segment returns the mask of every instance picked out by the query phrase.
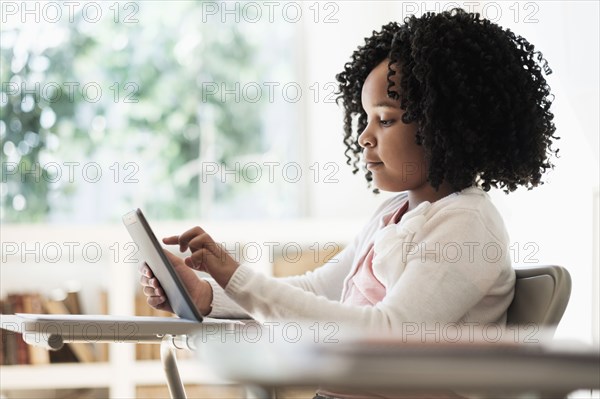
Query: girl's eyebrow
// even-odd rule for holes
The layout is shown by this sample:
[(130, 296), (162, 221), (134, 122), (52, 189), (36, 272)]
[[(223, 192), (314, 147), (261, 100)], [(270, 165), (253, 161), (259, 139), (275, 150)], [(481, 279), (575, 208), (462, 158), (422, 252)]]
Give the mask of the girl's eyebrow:
[(387, 108), (398, 108), (399, 106), (400, 105), (396, 103), (388, 100), (383, 100), (385, 101), (378, 102), (378, 103), (374, 105), (374, 108), (384, 107)]

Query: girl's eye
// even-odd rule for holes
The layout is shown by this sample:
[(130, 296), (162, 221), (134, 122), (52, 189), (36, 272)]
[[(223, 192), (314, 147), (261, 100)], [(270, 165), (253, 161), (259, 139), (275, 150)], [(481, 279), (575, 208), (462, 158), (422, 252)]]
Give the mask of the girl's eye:
[(385, 127), (390, 126), (393, 122), (393, 120), (380, 120), (380, 124)]

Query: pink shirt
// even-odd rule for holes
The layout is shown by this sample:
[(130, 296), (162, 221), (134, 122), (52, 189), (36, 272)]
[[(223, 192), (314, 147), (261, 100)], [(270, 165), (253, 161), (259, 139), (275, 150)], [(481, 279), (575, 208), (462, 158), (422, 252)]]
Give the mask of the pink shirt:
[[(354, 274), (349, 281), (349, 287), (342, 301), (344, 303), (361, 306), (373, 306), (382, 300), (386, 294), (385, 286), (377, 279), (373, 272), (372, 262), (374, 254), (374, 247), (371, 243), (367, 252), (362, 258)], [(387, 217), (385, 225), (396, 224), (400, 221), (403, 215), (408, 210), (408, 200), (406, 200), (394, 214)]]

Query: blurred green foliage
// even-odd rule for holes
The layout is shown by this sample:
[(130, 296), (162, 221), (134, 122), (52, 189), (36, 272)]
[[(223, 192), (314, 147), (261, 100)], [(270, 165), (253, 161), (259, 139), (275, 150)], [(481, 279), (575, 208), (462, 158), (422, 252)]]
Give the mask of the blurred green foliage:
[[(265, 105), (264, 97), (257, 102), (223, 101), (217, 96), (202, 96), (204, 82), (234, 82), (265, 79), (266, 67), (254, 58), (261, 53), (246, 31), (255, 27), (232, 23), (201, 23), (200, 8), (195, 1), (162, 3), (140, 2), (136, 23), (116, 23), (108, 12), (98, 23), (88, 23), (77, 13), (73, 22), (65, 18), (56, 23), (22, 24), (2, 27), (0, 59), (1, 96), (0, 101), (0, 152), (2, 156), (1, 217), (2, 222), (38, 222), (51, 220), (54, 214), (68, 216), (74, 205), (72, 199), (87, 198), (97, 202), (96, 209), (113, 209), (97, 217), (98, 221), (115, 220), (130, 204), (143, 205), (153, 216), (165, 218), (197, 217), (201, 212), (197, 205), (203, 192), (197, 161), (208, 150), (213, 161), (230, 165), (239, 156), (267, 151), (260, 115)], [(81, 166), (94, 161), (101, 167), (103, 181), (91, 187), (88, 180), (82, 178)], [(236, 186), (220, 186), (211, 193), (213, 201), (220, 201), (240, 188)], [(214, 131), (213, 149), (203, 148), (208, 128)], [(108, 206), (102, 202), (109, 198), (113, 203)], [(79, 163), (70, 171), (68, 163)], [(72, 182), (68, 178), (68, 172), (74, 172)], [(92, 192), (83, 196), (80, 190)]]

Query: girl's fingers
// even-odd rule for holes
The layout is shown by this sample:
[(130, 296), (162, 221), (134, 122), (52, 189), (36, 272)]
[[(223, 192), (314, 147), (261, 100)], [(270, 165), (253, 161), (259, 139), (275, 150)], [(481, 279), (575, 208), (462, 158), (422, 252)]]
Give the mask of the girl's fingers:
[(188, 249), (189, 245), (189, 242), (196, 237), (202, 235), (202, 234), (206, 234), (204, 230), (197, 226), (190, 229), (188, 230), (179, 236), (179, 241), (181, 252), (183, 252)]
[(210, 262), (215, 262), (224, 263), (228, 255), (223, 247), (214, 241), (207, 233), (196, 237), (190, 241), (189, 246), (192, 252), (191, 258), (194, 264), (200, 264)]
[(150, 306), (158, 308), (162, 308), (166, 301), (166, 297), (155, 296), (151, 296), (147, 298), (147, 302)]
[(153, 277), (153, 274), (151, 270), (145, 262), (143, 262), (139, 267), (139, 273), (143, 275), (144, 276), (151, 278)]
[[(185, 264), (189, 267), (195, 270), (207, 272), (206, 264), (200, 260), (194, 259), (194, 254), (193, 255), (185, 259)], [(196, 258), (201, 258), (198, 256), (196, 256)], [(194, 253), (196, 254), (199, 252)]]
[(181, 244), (180, 240), (180, 236), (174, 235), (176, 236), (172, 236), (163, 238), (163, 243), (167, 244), (168, 245), (178, 245), (179, 243), (180, 248), (180, 252), (185, 252), (187, 249), (187, 247)]
[(200, 270), (199, 266), (195, 265), (194, 262), (191, 257), (186, 257), (184, 261), (187, 266), (193, 269)]
[[(158, 280), (154, 275), (151, 270), (145, 262), (142, 262), (139, 267), (138, 270), (140, 274), (140, 283), (142, 286), (143, 293), (146, 297), (146, 301), (148, 305), (156, 309), (171, 312), (173, 312), (168, 301), (165, 293)], [(167, 251), (164, 252), (168, 252), (168, 256), (175, 256)]]
[(166, 256), (171, 263), (176, 267), (179, 262), (180, 262), (180, 258), (169, 251), (165, 249), (163, 249), (163, 251)]
[(175, 235), (173, 236), (163, 238), (163, 243), (170, 245), (175, 245), (179, 243), (179, 236)]
[(203, 271), (207, 271), (206, 265), (213, 263), (216, 257), (209, 249), (205, 248), (200, 248), (202, 249), (195, 250), (190, 257), (186, 258), (186, 264), (191, 267), (197, 270)]
[(213, 241), (211, 237), (201, 228), (199, 226), (195, 226), (182, 234), (178, 236), (176, 235), (168, 237), (163, 238), (163, 243), (170, 245), (175, 245), (179, 244), (180, 248), (180, 252), (185, 252), (189, 247), (193, 250), (197, 248), (192, 247), (191, 242), (198, 242), (198, 238), (200, 238), (200, 243), (209, 242)]
[(149, 278), (141, 275), (140, 279), (140, 283), (143, 287), (162, 288), (160, 284), (156, 278)]
[[(210, 235), (201, 228), (197, 226), (186, 231), (181, 235), (162, 238), (165, 244), (179, 244), (181, 253), (191, 249), (192, 255), (184, 259), (184, 264), (194, 270), (208, 272), (209, 266), (216, 266), (220, 264), (224, 264), (228, 262), (230, 257), (223, 247), (215, 242)], [(165, 254), (174, 265), (180, 264), (181, 259), (165, 250)]]
[(188, 245), (193, 253), (197, 250), (205, 248), (216, 255), (218, 250), (220, 249), (220, 246), (214, 242), (214, 240), (206, 233), (197, 236), (191, 239)]

